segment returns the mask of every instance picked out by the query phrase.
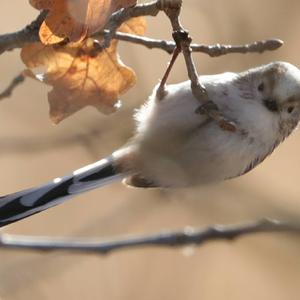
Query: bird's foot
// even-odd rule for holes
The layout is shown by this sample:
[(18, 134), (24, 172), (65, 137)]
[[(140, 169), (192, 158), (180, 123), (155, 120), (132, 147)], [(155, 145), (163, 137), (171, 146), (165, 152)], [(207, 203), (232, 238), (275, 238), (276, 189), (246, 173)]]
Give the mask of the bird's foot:
[(235, 122), (232, 121), (225, 118), (219, 110), (217, 106), (213, 101), (210, 100), (202, 104), (196, 109), (196, 113), (208, 115), (207, 116), (216, 122), (222, 130), (233, 132), (237, 130)]

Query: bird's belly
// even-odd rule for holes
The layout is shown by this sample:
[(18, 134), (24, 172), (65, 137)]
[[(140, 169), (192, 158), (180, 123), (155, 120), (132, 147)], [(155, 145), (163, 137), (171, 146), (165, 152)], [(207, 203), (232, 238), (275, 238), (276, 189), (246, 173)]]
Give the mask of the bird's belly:
[(147, 162), (145, 166), (145, 172), (156, 182), (163, 186), (170, 186), (174, 187), (198, 185), (212, 183), (239, 176), (258, 158), (259, 154), (266, 152), (263, 145), (259, 142), (244, 136), (238, 133), (232, 133), (219, 129), (215, 123), (211, 121), (211, 124), (205, 126), (205, 130), (200, 130), (195, 134), (179, 140), (174, 144), (174, 136), (169, 141), (166, 137), (162, 147), (151, 149), (147, 154)]

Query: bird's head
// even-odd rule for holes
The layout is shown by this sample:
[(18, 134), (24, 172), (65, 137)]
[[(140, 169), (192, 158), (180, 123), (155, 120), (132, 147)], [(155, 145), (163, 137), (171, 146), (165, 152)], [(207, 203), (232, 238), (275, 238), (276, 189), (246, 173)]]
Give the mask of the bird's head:
[[(292, 64), (284, 62), (274, 62), (266, 65), (251, 69), (241, 74), (237, 82), (240, 88), (242, 94), (241, 96), (251, 101), (255, 98), (256, 105), (260, 105), (266, 114), (273, 119), (277, 121), (278, 120), (280, 135), (284, 138), (290, 134), (297, 125), (300, 119), (300, 70)], [(245, 86), (251, 87), (246, 89)]]

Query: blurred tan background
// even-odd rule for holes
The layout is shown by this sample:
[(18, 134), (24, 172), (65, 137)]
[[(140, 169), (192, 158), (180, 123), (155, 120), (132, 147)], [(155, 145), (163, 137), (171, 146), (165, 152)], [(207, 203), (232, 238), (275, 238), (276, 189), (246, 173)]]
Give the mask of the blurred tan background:
[[(193, 299), (211, 300), (258, 299), (299, 299), (300, 289), (300, 238), (293, 235), (283, 234), (262, 234), (240, 239), (232, 243), (215, 241), (198, 248), (180, 249), (139, 249), (117, 252), (105, 257), (94, 255), (59, 253), (40, 253), (0, 250), (0, 299), (107, 299), (111, 300), (146, 299), (182, 300)], [(126, 234), (151, 233), (166, 229), (180, 229), (187, 225), (199, 227), (217, 223), (228, 224), (266, 217), (297, 220), (300, 215), (300, 186), (299, 182), (300, 150), (300, 134), (297, 132), (260, 166), (244, 177), (217, 185), (173, 192), (129, 189), (117, 184), (82, 195), (67, 203), (3, 229), (2, 232), (36, 235), (59, 235), (109, 238)], [(57, 126), (52, 125), (48, 117), (47, 87), (29, 80), (15, 91), (12, 97), (0, 103), (0, 183), (0, 195), (40, 184), (60, 175), (67, 173), (106, 155), (123, 144), (133, 131), (132, 111), (142, 103), (162, 75), (168, 60), (168, 55), (158, 50), (149, 50), (140, 46), (121, 44), (121, 52), (124, 61), (135, 69), (139, 78), (137, 86), (123, 97), (123, 108), (112, 117), (104, 117), (91, 108), (85, 109)], [(183, 24), (189, 29), (195, 41), (208, 44), (219, 43), (242, 43), (273, 37), (283, 39), (285, 43), (281, 50), (264, 54), (234, 55), (213, 59), (197, 53), (195, 59), (199, 72), (205, 74), (244, 70), (252, 66), (276, 60), (285, 60), (300, 66), (299, 46), (300, 1), (259, 0), (185, 0), (182, 16)], [(34, 19), (37, 14), (26, 1), (0, 1), (0, 32), (5, 33), (17, 30)], [(4, 89), (10, 81), (23, 67), (19, 57), (19, 50), (0, 55), (0, 90)], [(170, 39), (170, 26), (162, 14), (155, 19), (149, 18), (148, 36)], [(177, 82), (187, 79), (185, 68), (180, 58), (169, 82)]]

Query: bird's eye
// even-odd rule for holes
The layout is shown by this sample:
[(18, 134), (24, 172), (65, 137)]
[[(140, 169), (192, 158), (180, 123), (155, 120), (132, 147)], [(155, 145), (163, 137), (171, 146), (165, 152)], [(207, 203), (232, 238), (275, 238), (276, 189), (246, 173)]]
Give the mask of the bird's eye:
[(290, 107), (288, 107), (287, 111), (288, 113), (292, 113), (294, 109), (293, 105), (292, 107), (291, 105)]
[(263, 82), (259, 84), (257, 88), (259, 90), (257, 91), (263, 92), (264, 91), (264, 87), (265, 87)]
[(263, 102), (267, 109), (272, 112), (278, 112), (279, 110), (278, 105), (276, 101), (277, 100), (270, 99), (266, 99), (264, 100), (263, 101)]

